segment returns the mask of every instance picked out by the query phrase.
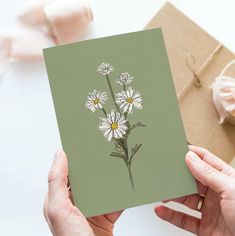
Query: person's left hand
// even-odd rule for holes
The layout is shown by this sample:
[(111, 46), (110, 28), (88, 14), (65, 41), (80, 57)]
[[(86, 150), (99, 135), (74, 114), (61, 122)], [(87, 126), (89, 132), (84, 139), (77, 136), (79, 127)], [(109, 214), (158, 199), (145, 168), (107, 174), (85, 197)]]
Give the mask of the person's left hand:
[(112, 236), (114, 224), (122, 212), (122, 211), (107, 214), (93, 217), (86, 219), (80, 211), (73, 205), (71, 192), (69, 191), (67, 186), (68, 182), (68, 163), (66, 155), (63, 151), (59, 151), (56, 155), (50, 172), (48, 178), (48, 192), (44, 204), (44, 215), (50, 228), (53, 235), (56, 236), (66, 236), (70, 235), (75, 236)]

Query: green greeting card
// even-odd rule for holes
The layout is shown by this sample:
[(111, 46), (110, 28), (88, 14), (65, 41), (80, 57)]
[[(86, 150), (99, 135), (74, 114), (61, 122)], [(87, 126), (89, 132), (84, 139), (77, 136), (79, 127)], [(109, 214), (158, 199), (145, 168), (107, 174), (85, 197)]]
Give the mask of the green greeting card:
[(75, 203), (86, 216), (91, 216), (148, 203), (194, 193), (197, 191), (195, 183), (186, 166), (184, 160), (187, 149), (187, 144), (181, 119), (162, 34), (160, 28), (91, 40), (45, 49), (44, 54), (63, 147), (69, 159), (69, 176)]

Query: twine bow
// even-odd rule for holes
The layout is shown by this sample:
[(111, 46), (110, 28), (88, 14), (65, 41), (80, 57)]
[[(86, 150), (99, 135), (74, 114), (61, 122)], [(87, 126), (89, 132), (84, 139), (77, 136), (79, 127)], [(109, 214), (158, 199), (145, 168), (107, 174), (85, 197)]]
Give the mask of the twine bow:
[(214, 60), (216, 56), (223, 47), (223, 45), (222, 44), (218, 44), (216, 48), (213, 50), (209, 56), (204, 62), (197, 70), (195, 64), (196, 60), (195, 58), (192, 54), (188, 54), (185, 58), (185, 62), (187, 66), (193, 74), (193, 79), (188, 81), (185, 85), (177, 95), (179, 101), (181, 100), (191, 85), (195, 84), (194, 85), (199, 88), (203, 86), (206, 87), (208, 86), (206, 85), (201, 81), (200, 76), (208, 67), (213, 60)]
[(194, 78), (194, 85), (197, 87), (201, 87), (202, 85), (201, 81), (198, 74), (196, 70), (195, 63), (195, 58), (192, 54), (188, 54), (185, 59), (186, 64), (188, 68), (192, 71)]

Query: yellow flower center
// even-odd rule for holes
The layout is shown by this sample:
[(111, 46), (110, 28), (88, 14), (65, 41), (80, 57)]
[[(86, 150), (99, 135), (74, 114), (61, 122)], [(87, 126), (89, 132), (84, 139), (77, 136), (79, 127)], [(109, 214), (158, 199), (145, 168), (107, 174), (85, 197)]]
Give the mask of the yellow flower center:
[(116, 130), (118, 128), (118, 124), (114, 122), (114, 123), (111, 124), (111, 128), (112, 130)]
[(129, 103), (133, 103), (133, 99), (130, 97), (129, 97), (125, 100)]
[(95, 105), (99, 103), (99, 99), (97, 97), (94, 101), (94, 103)]

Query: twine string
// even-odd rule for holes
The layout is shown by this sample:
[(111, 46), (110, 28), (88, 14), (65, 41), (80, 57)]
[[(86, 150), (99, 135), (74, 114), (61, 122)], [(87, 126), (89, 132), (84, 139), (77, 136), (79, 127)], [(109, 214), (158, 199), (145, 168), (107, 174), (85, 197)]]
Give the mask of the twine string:
[(220, 77), (224, 75), (227, 70), (231, 65), (235, 64), (235, 59), (233, 60), (232, 60), (224, 67), (219, 76), (220, 76)]
[(208, 67), (213, 60), (214, 60), (218, 53), (223, 47), (223, 45), (222, 44), (218, 44), (217, 46), (212, 52), (209, 56), (204, 62), (197, 70), (196, 65), (196, 61), (195, 57), (191, 54), (188, 54), (185, 59), (185, 62), (188, 68), (189, 68), (193, 75), (193, 78), (186, 83), (186, 84), (181, 91), (177, 94), (178, 100), (181, 100), (189, 88), (190, 87), (193, 85), (198, 88), (202, 87), (202, 86), (206, 87), (206, 85), (201, 81), (200, 76)]
[(192, 71), (194, 80), (194, 84), (196, 87), (200, 87), (202, 86), (199, 76), (198, 76), (195, 64), (195, 58), (192, 54), (188, 54), (185, 59), (186, 64), (188, 68)]

